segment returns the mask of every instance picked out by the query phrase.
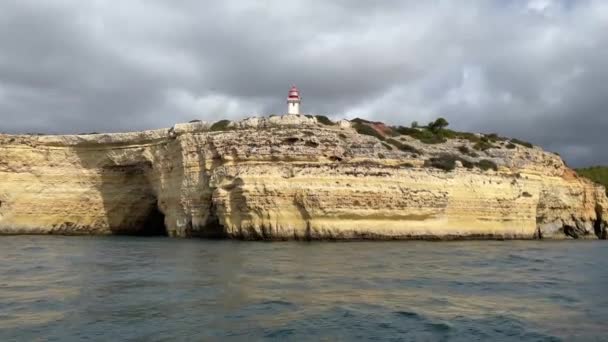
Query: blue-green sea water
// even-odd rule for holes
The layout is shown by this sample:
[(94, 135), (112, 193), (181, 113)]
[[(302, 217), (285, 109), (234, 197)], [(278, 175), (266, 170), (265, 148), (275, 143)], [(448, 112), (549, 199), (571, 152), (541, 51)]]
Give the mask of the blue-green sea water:
[(497, 341), (608, 341), (608, 243), (601, 241), (562, 241), (382, 242), (276, 242), (272, 243), (125, 237), (82, 237), (17, 236), (0, 238), (0, 341), (179, 341), (282, 340)]

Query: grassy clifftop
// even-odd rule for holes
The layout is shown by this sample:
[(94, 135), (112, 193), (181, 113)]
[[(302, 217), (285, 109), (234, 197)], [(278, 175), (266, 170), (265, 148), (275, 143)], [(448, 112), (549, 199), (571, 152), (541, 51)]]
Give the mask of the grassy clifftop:
[(608, 166), (595, 166), (593, 167), (577, 169), (576, 168), (576, 172), (580, 175), (585, 177), (597, 183), (604, 185), (607, 189), (607, 195), (608, 193)]
[(399, 126), (388, 126), (381, 122), (373, 122), (363, 119), (357, 118), (350, 121), (356, 131), (361, 134), (371, 135), (383, 141), (395, 136), (404, 135), (409, 136), (423, 143), (429, 145), (446, 143), (450, 139), (464, 139), (469, 141), (474, 144), (473, 148), (478, 151), (484, 151), (489, 149), (498, 147), (497, 144), (503, 143), (507, 149), (515, 149), (518, 145), (529, 148), (533, 148), (533, 144), (518, 139), (502, 137), (495, 133), (489, 134), (482, 134), (456, 131), (446, 128), (450, 125), (443, 117), (431, 122), (425, 126), (420, 126), (414, 122), (411, 127)]

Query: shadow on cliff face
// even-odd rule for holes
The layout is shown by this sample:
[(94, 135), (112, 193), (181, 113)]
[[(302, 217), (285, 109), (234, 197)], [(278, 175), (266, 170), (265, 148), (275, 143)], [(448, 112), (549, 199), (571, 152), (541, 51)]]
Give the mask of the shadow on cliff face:
[(165, 216), (158, 207), (158, 200), (153, 187), (149, 179), (152, 168), (151, 162), (123, 165), (106, 166), (102, 168), (102, 180), (100, 188), (104, 203), (110, 230), (115, 234), (120, 235), (153, 236), (169, 236), (165, 224)]
[(95, 174), (93, 186), (98, 193), (90, 193), (85, 196), (92, 198), (101, 197), (103, 211), (99, 213), (94, 212), (90, 214), (98, 216), (93, 224), (92, 231), (109, 231), (113, 234), (120, 235), (151, 236), (167, 236), (168, 234), (165, 224), (165, 217), (158, 205), (158, 199), (150, 179), (153, 169), (152, 163), (141, 155), (134, 153), (133, 157), (124, 162), (116, 161), (109, 157), (109, 151), (102, 149), (74, 148), (83, 167)]
[(103, 210), (97, 209), (95, 222), (88, 228), (92, 231), (125, 235), (163, 235), (185, 237), (226, 238), (226, 230), (220, 223), (212, 197), (215, 189), (210, 187), (210, 177), (207, 164), (212, 164), (211, 168), (216, 168), (223, 163), (220, 153), (212, 142), (189, 137), (185, 142), (170, 133), (168, 138), (151, 143), (139, 141), (126, 143), (86, 143), (72, 148), (80, 160), (80, 165), (93, 175), (91, 184), (86, 184), (87, 192), (82, 199), (94, 201), (97, 208), (100, 200), (103, 204)]
[(596, 220), (594, 223), (594, 231), (596, 235), (599, 239), (606, 240), (608, 237), (608, 230), (607, 228), (605, 219), (603, 215), (603, 209), (600, 205), (596, 205), (595, 212), (596, 210)]
[[(161, 152), (155, 157), (159, 159), (170, 157), (172, 165), (169, 169), (169, 174), (165, 171), (165, 177), (171, 181), (167, 182), (159, 195), (160, 199), (159, 208), (168, 212), (168, 221), (169, 236), (184, 237), (192, 237), (212, 239), (226, 238), (226, 232), (217, 215), (217, 209), (212, 199), (215, 188), (210, 187), (211, 174), (208, 169), (207, 164), (213, 169), (222, 164), (222, 159), (214, 145), (206, 139), (199, 141), (195, 139), (174, 145), (175, 150)], [(180, 198), (171, 198), (171, 192), (179, 194)]]
[(145, 236), (169, 236), (165, 224), (165, 216), (158, 208), (154, 207), (148, 214), (148, 216), (145, 221), (142, 228), (144, 228), (137, 231), (136, 235)]
[[(227, 192), (229, 208), (222, 207), (227, 203), (223, 202), (219, 208), (213, 203), (210, 208), (210, 217), (204, 229), (205, 233), (204, 237), (219, 238), (225, 238), (231, 236), (240, 239), (261, 240), (269, 233), (263, 226), (259, 232), (251, 225), (252, 216), (247, 206), (247, 200), (243, 193), (244, 181), (240, 178), (234, 178), (229, 177), (221, 188)], [(220, 221), (219, 215), (225, 216), (228, 210), (230, 222), (233, 227), (229, 235), (226, 228)]]
[(217, 216), (215, 205), (211, 205), (209, 209), (210, 213), (205, 224), (193, 230), (190, 236), (209, 239), (223, 239), (227, 237), (227, 233), (225, 228), (220, 222)]
[(305, 234), (303, 238), (308, 241), (312, 240), (312, 233), (311, 220), (312, 218), (304, 204), (304, 197), (302, 194), (298, 194), (294, 199), (293, 203), (299, 212), (302, 218), (306, 223), (306, 227)]

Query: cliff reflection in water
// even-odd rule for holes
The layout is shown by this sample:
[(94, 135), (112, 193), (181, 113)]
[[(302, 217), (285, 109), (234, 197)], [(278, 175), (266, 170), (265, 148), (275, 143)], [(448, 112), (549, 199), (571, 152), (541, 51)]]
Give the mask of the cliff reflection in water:
[(527, 340), (600, 339), (606, 331), (608, 270), (603, 264), (608, 254), (601, 241), (572, 242), (524, 241), (493, 242), (489, 241), (453, 242), (250, 243), (229, 241), (182, 240), (156, 238), (111, 237), (107, 238), (21, 236), (0, 238), (0, 340), (30, 340), (37, 339), (75, 340), (85, 337), (104, 340), (125, 339), (264, 339), (291, 340), (392, 338), (437, 340), (444, 338), (467, 341), (474, 339)]

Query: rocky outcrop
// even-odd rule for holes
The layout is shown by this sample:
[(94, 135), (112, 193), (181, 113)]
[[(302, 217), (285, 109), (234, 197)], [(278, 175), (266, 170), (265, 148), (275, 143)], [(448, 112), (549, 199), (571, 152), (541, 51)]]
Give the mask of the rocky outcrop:
[[(456, 137), (440, 144), (427, 145), (410, 136), (396, 135), (385, 141), (357, 132), (347, 120), (334, 125), (322, 125), (313, 117), (287, 115), (264, 118), (252, 118), (226, 125), (221, 131), (205, 122), (177, 125), (169, 129), (131, 133), (49, 136), (0, 135), (0, 234), (162, 234), (184, 237), (192, 236), (252, 239), (453, 239), (486, 238), (498, 239), (569, 238), (606, 238), (608, 203), (604, 188), (578, 176), (555, 154), (502, 141), (474, 153), (473, 142)], [(456, 167), (452, 170), (440, 166), (447, 157)]]

